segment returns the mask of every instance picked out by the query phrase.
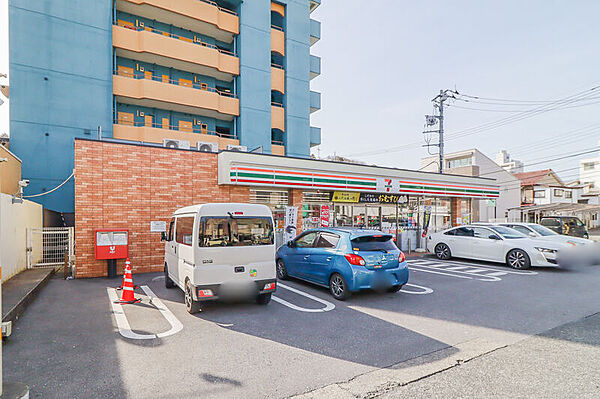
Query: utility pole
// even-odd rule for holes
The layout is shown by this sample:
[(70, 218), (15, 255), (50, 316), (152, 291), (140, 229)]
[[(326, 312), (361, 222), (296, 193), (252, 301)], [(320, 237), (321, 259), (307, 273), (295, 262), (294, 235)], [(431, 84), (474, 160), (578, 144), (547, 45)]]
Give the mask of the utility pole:
[(425, 130), (423, 134), (438, 133), (438, 142), (432, 144), (428, 142), (423, 147), (438, 147), (438, 152), (439, 174), (443, 173), (444, 167), (444, 104), (446, 100), (455, 98), (454, 95), (457, 92), (447, 89), (445, 90), (440, 90), (440, 93), (436, 97), (432, 99), (434, 106), (437, 110), (438, 115), (426, 115), (426, 128), (433, 126), (438, 125), (438, 130)]

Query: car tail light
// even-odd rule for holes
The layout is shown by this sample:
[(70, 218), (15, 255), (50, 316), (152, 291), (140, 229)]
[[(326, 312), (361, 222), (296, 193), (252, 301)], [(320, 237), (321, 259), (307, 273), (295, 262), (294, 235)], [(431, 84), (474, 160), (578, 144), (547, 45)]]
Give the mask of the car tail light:
[(405, 255), (401, 250), (399, 256), (398, 260), (400, 264), (401, 263), (405, 261), (406, 259)]
[(213, 292), (210, 290), (199, 290), (198, 292), (198, 296), (201, 297), (209, 297), (213, 296)]
[(276, 284), (273, 282), (265, 284), (264, 288), (263, 289), (264, 291), (271, 290), (275, 289)]
[(365, 260), (360, 256), (355, 254), (346, 254), (345, 257), (348, 261), (350, 264), (355, 265), (365, 266), (366, 264)]

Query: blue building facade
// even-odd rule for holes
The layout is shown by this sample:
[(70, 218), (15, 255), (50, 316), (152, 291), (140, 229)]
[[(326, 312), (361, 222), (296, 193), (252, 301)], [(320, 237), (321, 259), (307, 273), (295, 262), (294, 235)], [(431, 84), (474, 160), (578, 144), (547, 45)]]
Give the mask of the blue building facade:
[[(76, 137), (97, 138), (100, 130), (102, 138), (164, 144), (165, 140), (178, 140), (192, 148), (208, 141), (223, 150), (233, 145), (243, 150), (298, 157), (310, 157), (310, 147), (321, 144), (320, 128), (310, 126), (310, 114), (320, 108), (320, 94), (310, 90), (310, 80), (320, 75), (320, 58), (310, 54), (310, 48), (320, 37), (320, 22), (311, 19), (311, 13), (321, 2), (316, 0), (218, 0), (180, 0), (176, 2), (158, 0), (9, 0), (11, 107), (11, 150), (23, 160), (22, 177), (31, 181), (24, 195), (44, 193), (61, 184), (73, 171), (73, 142)], [(63, 213), (74, 213), (74, 183), (72, 179), (60, 189), (37, 199), (46, 209)]]

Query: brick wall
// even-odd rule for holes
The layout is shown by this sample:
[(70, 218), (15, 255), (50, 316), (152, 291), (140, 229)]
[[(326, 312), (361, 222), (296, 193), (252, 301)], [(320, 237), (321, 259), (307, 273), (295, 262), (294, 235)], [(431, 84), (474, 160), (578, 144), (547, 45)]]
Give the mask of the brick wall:
[[(100, 228), (126, 228), (130, 230), (130, 256), (134, 273), (162, 271), (164, 263), (164, 244), (159, 233), (150, 233), (150, 222), (159, 220), (168, 221), (173, 211), (184, 206), (209, 202), (249, 202), (249, 187), (221, 186), (217, 184), (217, 154), (175, 150), (165, 148), (81, 140), (75, 141), (75, 236), (76, 278), (106, 276), (106, 261), (94, 260), (94, 230)], [(118, 271), (122, 273), (123, 261), (118, 262)]]

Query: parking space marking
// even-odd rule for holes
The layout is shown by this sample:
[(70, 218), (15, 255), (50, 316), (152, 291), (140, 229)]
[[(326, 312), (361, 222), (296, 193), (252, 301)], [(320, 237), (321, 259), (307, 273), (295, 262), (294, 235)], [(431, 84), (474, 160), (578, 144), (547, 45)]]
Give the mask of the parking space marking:
[[(534, 271), (528, 270), (517, 270), (509, 269), (506, 265), (506, 267), (501, 266), (497, 267), (489, 265), (484, 266), (479, 264), (475, 265), (469, 264), (469, 263), (451, 260), (443, 261), (449, 264), (459, 265), (469, 267), (473, 267), (480, 268), (496, 272), (501, 272), (506, 274), (527, 275), (536, 275), (539, 273)], [(429, 262), (428, 260), (423, 262)]]
[(171, 326), (171, 329), (165, 332), (156, 334), (139, 334), (134, 332), (131, 328), (126, 316), (122, 305), (118, 301), (119, 299), (115, 288), (107, 287), (107, 292), (112, 308), (116, 323), (120, 333), (123, 337), (132, 339), (143, 340), (162, 338), (175, 334), (183, 329), (183, 325), (167, 307), (162, 302), (148, 286), (142, 286), (140, 287), (150, 299), (150, 303), (156, 307)]
[(434, 264), (428, 265), (422, 264), (418, 264), (417, 267), (427, 269), (422, 271), (428, 271), (431, 269), (446, 271), (448, 272), (447, 275), (451, 275), (455, 274), (457, 276), (464, 276), (462, 275), (474, 276), (470, 278), (480, 281), (489, 282), (497, 282), (502, 280), (496, 276), (491, 276), (487, 274), (480, 274), (483, 270), (485, 273), (485, 270), (473, 268), (473, 271), (470, 270), (466, 271), (451, 270), (446, 268), (448, 265), (438, 264)]
[(431, 288), (422, 286), (414, 284), (406, 283), (403, 287), (408, 287), (406, 286), (417, 288), (421, 290), (422, 291), (408, 291), (404, 289), (404, 288), (400, 290), (400, 292), (408, 294), (420, 295), (424, 295), (433, 293), (435, 291)]
[(163, 275), (159, 276), (157, 276), (153, 278), (152, 279), (153, 283), (155, 281), (161, 280), (164, 280), (165, 278), (165, 276)]
[(273, 295), (272, 299), (277, 302), (292, 309), (303, 312), (312, 313), (316, 313), (327, 312), (336, 308), (334, 304), (322, 299), (302, 291), (286, 285), (278, 283), (278, 287), (288, 290), (297, 294), (309, 298), (326, 306), (322, 308), (316, 309), (303, 308)]
[(457, 278), (468, 279), (473, 279), (472, 277), (464, 276), (455, 274), (439, 272), (440, 271), (429, 270), (425, 270), (412, 267), (407, 267), (412, 271), (416, 271), (429, 273), (434, 274), (443, 275)]

